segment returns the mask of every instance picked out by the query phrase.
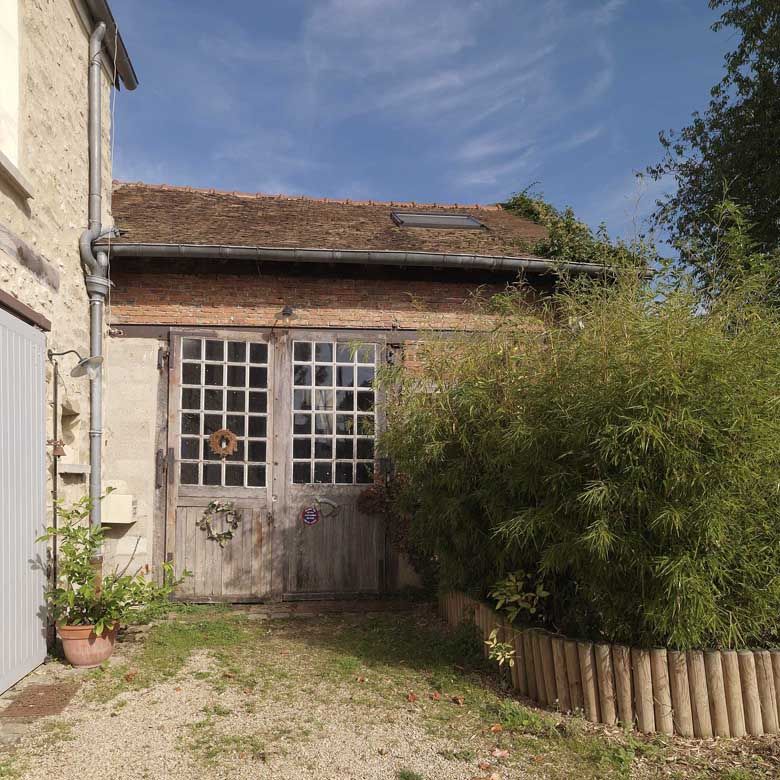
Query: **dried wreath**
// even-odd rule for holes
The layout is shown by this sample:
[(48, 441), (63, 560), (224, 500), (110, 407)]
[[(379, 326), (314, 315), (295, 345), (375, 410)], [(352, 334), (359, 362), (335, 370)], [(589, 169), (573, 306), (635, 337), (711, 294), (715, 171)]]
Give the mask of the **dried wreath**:
[[(219, 547), (224, 547), (226, 541), (233, 538), (233, 533), (237, 528), (242, 518), (242, 512), (236, 509), (234, 503), (230, 501), (213, 500), (208, 505), (198, 523), (198, 529), (207, 531), (207, 539), (218, 541)], [(212, 520), (217, 516), (222, 516), (224, 525), (228, 528), (220, 532), (215, 532), (212, 525)]]
[(216, 431), (211, 434), (209, 438), (209, 445), (212, 452), (224, 459), (232, 455), (236, 452), (238, 443), (236, 435), (228, 429), (224, 428)]

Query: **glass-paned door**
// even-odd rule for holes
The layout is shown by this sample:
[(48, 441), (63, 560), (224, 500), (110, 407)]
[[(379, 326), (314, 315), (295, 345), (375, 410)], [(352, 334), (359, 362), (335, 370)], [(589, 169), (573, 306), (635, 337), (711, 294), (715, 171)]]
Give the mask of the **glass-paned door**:
[(232, 332), (189, 333), (172, 336), (169, 363), (169, 461), (166, 534), (166, 550), (171, 554), (179, 572), (186, 569), (193, 573), (180, 588), (180, 596), (204, 600), (241, 600), (265, 597), (271, 589), (271, 552), (272, 518), (268, 488), (272, 465), (271, 452), (273, 348), (265, 334), (254, 333), (243, 335)]

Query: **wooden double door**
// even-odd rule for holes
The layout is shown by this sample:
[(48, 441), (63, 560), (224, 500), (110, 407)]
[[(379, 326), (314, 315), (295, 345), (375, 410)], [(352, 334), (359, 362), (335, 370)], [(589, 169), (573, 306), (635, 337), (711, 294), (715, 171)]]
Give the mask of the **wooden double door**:
[(375, 436), (381, 421), (375, 375), (385, 355), (385, 341), (376, 335), (319, 331), (246, 332), (194, 330), (172, 334), (169, 358), (168, 431), (168, 469), (165, 525), (166, 553), (178, 572), (191, 571), (178, 591), (183, 599), (236, 601), (315, 598), (379, 593), (386, 589), (391, 573), (384, 518), (359, 512), (359, 495), (376, 480)]

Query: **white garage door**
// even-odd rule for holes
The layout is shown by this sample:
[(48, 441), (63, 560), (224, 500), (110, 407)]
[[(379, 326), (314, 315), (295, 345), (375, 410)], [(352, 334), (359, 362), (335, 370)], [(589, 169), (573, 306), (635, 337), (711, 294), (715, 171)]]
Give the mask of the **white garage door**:
[(5, 690), (42, 662), (46, 655), (44, 602), (46, 549), (44, 544), (35, 541), (46, 525), (45, 492), (45, 379), (44, 371), (45, 339), (43, 334), (0, 308), (0, 692)]

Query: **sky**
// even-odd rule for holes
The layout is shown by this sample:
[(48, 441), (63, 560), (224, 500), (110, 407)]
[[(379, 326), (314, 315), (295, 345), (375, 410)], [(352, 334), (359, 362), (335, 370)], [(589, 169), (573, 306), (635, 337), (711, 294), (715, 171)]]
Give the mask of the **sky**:
[(120, 91), (115, 97), (114, 174), (117, 179), (245, 191), (341, 198), (448, 203), (495, 203), (530, 185), (560, 208), (569, 205), (592, 226), (605, 221), (611, 234), (630, 239), (644, 229), (644, 219), (669, 183), (639, 182), (634, 174), (660, 159), (659, 129), (684, 127), (694, 110), (706, 108), (710, 87), (721, 78), (723, 53), (734, 46), (733, 33), (708, 30), (715, 17), (705, 0), (229, 0), (112, 0), (111, 5), (141, 83), (135, 92)]

